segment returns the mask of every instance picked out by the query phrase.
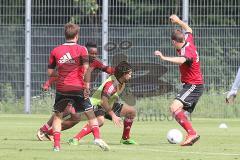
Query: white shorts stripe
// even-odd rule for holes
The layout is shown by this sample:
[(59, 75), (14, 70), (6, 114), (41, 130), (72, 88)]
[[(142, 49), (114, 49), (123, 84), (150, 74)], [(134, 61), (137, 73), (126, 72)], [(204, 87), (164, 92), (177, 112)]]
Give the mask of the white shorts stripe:
[(196, 87), (196, 85), (192, 85), (191, 88), (186, 91), (180, 98), (183, 102), (187, 96), (192, 92), (193, 92), (193, 91)]

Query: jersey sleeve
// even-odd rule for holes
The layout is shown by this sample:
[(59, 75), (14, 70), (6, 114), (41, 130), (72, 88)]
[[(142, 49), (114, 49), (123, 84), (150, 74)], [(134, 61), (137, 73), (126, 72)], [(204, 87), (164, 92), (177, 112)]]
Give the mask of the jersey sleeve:
[(53, 52), (52, 50), (49, 58), (48, 67), (50, 69), (55, 69), (56, 65), (56, 58), (54, 54), (54, 50)]
[(113, 75), (115, 71), (115, 68), (113, 67), (107, 66), (105, 72), (111, 75)]
[(103, 88), (102, 92), (102, 96), (104, 96), (108, 98), (109, 98), (117, 92), (117, 89), (115, 85), (114, 87), (113, 81), (110, 81), (106, 83)]
[(195, 51), (190, 48), (186, 48), (184, 57), (186, 58), (185, 64), (188, 64), (186, 65), (191, 66), (192, 64), (196, 59), (196, 55)]
[(94, 59), (90, 65), (90, 67), (95, 68), (93, 69), (98, 69), (102, 71), (112, 75), (113, 73), (114, 75), (115, 68), (108, 66), (104, 65), (101, 60), (97, 59)]
[(185, 35), (185, 40), (190, 43), (194, 45), (194, 38), (192, 33), (188, 32), (186, 32)]
[(80, 49), (80, 58), (79, 56), (80, 60), (80, 63), (81, 65), (85, 63), (88, 63), (89, 61), (88, 56), (88, 52), (86, 47), (82, 46)]
[(90, 67), (94, 68), (95, 69), (101, 69), (103, 66), (103, 64), (99, 59), (95, 58), (94, 59), (90, 61)]

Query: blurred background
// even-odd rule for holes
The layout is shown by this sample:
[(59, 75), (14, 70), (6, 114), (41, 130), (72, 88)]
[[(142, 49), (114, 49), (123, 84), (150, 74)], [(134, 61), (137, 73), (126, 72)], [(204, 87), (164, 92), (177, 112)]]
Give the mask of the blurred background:
[[(163, 62), (153, 55), (153, 51), (159, 49), (167, 55), (172, 56), (176, 55), (170, 41), (171, 30), (179, 28), (169, 22), (169, 15), (176, 14), (182, 18), (192, 27), (203, 71), (205, 84), (205, 91), (194, 113), (198, 117), (221, 118), (231, 118), (240, 117), (240, 110), (238, 106), (238, 100), (233, 104), (229, 105), (225, 104), (226, 93), (233, 82), (240, 63), (239, 53), (240, 39), (240, 1), (236, 0), (148, 0), (111, 0), (107, 1), (101, 0), (31, 0), (30, 4), (23, 0), (0, 0), (0, 106), (0, 113), (50, 113), (54, 99), (54, 87), (47, 93), (42, 93), (41, 86), (48, 78), (46, 72), (50, 51), (57, 45), (64, 43), (63, 25), (69, 22), (80, 24), (80, 36), (79, 43), (84, 45), (88, 41), (94, 41), (98, 44), (100, 58), (107, 56), (103, 60), (114, 67), (120, 60), (128, 60), (134, 67), (134, 76), (126, 91), (133, 95), (130, 99), (122, 98), (138, 108), (138, 120), (161, 120), (162, 116), (169, 117), (168, 107), (178, 90), (181, 89), (178, 66), (167, 62)], [(98, 87), (102, 80), (101, 73), (96, 73), (93, 79), (93, 87)], [(107, 33), (104, 33), (102, 20), (107, 18)], [(25, 75), (30, 76), (29, 86), (24, 85)], [(25, 41), (30, 34), (31, 43)], [(29, 93), (25, 94), (25, 104), (24, 101), (24, 92), (26, 88)], [(107, 17), (103, 15), (104, 10), (108, 12)], [(29, 63), (30, 73), (26, 69)], [(108, 39), (103, 42), (104, 35)], [(27, 33), (30, 27), (31, 32)], [(29, 27), (29, 21), (29, 17), (31, 22)]]

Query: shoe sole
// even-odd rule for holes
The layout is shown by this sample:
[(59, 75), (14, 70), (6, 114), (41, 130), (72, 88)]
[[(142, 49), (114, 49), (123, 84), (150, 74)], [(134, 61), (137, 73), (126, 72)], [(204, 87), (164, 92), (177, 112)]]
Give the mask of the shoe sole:
[(43, 141), (45, 136), (45, 134), (43, 133), (41, 133), (40, 129), (37, 133), (37, 135), (36, 135), (39, 141)]
[(200, 139), (200, 135), (199, 135), (191, 141), (191, 145), (192, 145)]
[(37, 137), (39, 141), (43, 141), (47, 139), (46, 138), (50, 141), (53, 141), (53, 136), (49, 135), (48, 134), (43, 132), (39, 130), (37, 133)]
[(94, 144), (98, 146), (104, 151), (109, 151), (110, 150), (109, 147), (105, 146), (107, 145), (101, 145), (100, 143), (96, 143)]
[(191, 146), (200, 139), (200, 135), (198, 135), (198, 136), (191, 140), (192, 141), (186, 144), (180, 146)]

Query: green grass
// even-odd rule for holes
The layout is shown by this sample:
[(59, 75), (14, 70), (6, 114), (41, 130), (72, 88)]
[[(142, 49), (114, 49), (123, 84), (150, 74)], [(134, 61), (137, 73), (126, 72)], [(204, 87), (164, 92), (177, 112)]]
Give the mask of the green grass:
[[(240, 152), (239, 154), (240, 142), (239, 136), (240, 130), (240, 119), (197, 119), (193, 118), (193, 124), (201, 136), (200, 141), (191, 147), (182, 147), (170, 144), (166, 141), (166, 134), (169, 129), (176, 128), (180, 128), (175, 121), (147, 121), (143, 122), (139, 121), (135, 122), (132, 129), (132, 137), (140, 144), (135, 146), (127, 146), (119, 144), (120, 136), (121, 138), (122, 129), (114, 126), (111, 121), (106, 121), (105, 126), (101, 129), (103, 139), (110, 145), (111, 149), (109, 152), (104, 152), (92, 144), (92, 135), (85, 138), (81, 145), (77, 146), (70, 146), (65, 142), (76, 133), (85, 122), (82, 122), (73, 128), (69, 130), (62, 132), (62, 149), (60, 152), (56, 153), (52, 151), (52, 143), (48, 141), (37, 141), (36, 136), (36, 130), (50, 117), (46, 115), (12, 115), (0, 114), (0, 160), (55, 160), (74, 160), (78, 159), (89, 160), (95, 159), (102, 160), (120, 160), (124, 159), (133, 160), (186, 160), (235, 160), (240, 159)], [(228, 129), (219, 129), (218, 126), (221, 122), (225, 122), (229, 127)]]

